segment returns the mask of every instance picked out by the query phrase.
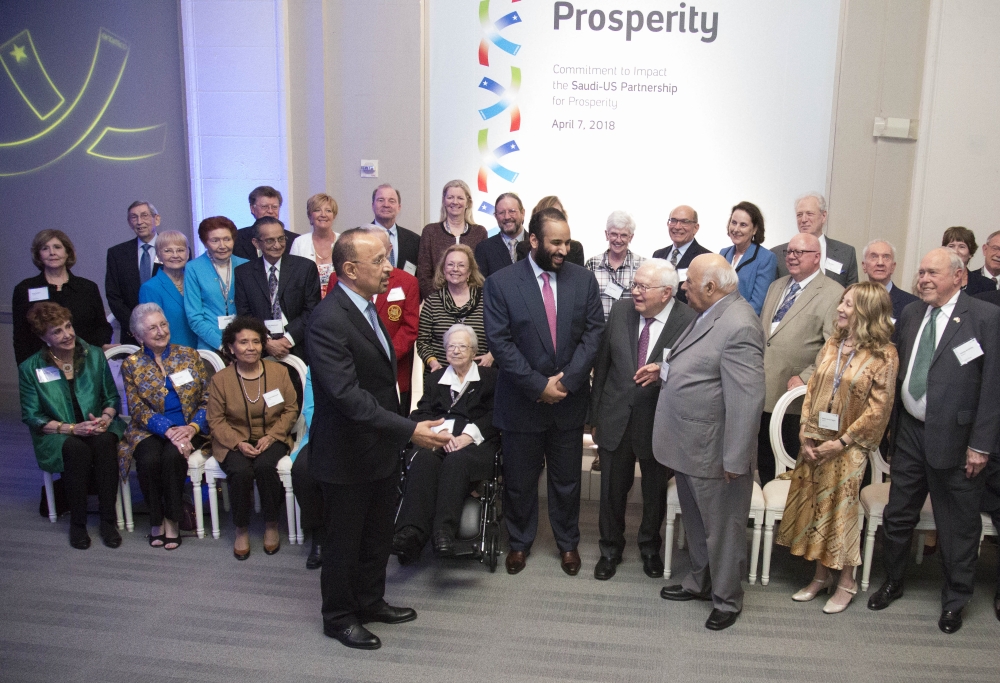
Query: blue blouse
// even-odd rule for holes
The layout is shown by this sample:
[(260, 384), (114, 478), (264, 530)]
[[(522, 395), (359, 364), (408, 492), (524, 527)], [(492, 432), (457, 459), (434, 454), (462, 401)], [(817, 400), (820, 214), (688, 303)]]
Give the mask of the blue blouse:
[[(741, 295), (753, 308), (758, 316), (761, 312), (769, 286), (776, 279), (777, 271), (777, 257), (769, 250), (758, 244), (752, 244), (743, 255), (736, 267), (739, 280), (739, 291)], [(735, 252), (735, 246), (731, 246), (719, 251), (731, 265)]]
[(237, 266), (247, 262), (247, 259), (231, 256), (228, 288), (226, 283), (222, 283), (207, 252), (187, 264), (185, 271), (185, 286), (184, 305), (189, 325), (198, 338), (198, 348), (216, 350), (220, 349), (222, 344), (222, 331), (219, 327), (219, 317), (236, 314), (235, 299), (235, 276), (233, 272)]

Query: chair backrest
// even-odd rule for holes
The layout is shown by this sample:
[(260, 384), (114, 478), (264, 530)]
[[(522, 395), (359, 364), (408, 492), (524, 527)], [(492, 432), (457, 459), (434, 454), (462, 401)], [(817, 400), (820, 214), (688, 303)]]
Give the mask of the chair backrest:
[(120, 344), (107, 349), (104, 353), (121, 399), (121, 408), (120, 415), (123, 419), (127, 419), (128, 415), (128, 406), (124, 384), (121, 375), (121, 362), (126, 357), (131, 355), (139, 350), (139, 347), (129, 344)]
[(778, 400), (773, 410), (769, 426), (769, 433), (772, 450), (775, 456), (775, 474), (780, 474), (795, 467), (795, 458), (790, 456), (785, 449), (782, 437), (781, 428), (784, 415), (792, 402), (805, 395), (807, 388), (804, 384), (787, 392)]
[(206, 369), (211, 368), (210, 372), (213, 374), (222, 370), (227, 366), (224, 361), (215, 351), (204, 349), (198, 349), (198, 353), (199, 355), (205, 363)]
[(883, 457), (878, 447), (868, 453), (869, 459), (872, 469), (872, 483), (884, 483), (887, 475), (889, 475), (890, 467)]
[[(304, 402), (304, 392), (307, 380), (307, 375), (308, 369), (304, 361), (300, 358), (291, 354), (288, 354), (278, 362), (282, 363), (294, 373), (298, 380), (291, 382), (296, 390), (296, 396), (299, 409), (299, 414), (293, 427), (292, 432), (295, 436), (295, 444), (293, 450), (297, 447), (303, 436), (306, 429), (305, 419), (302, 413)], [(269, 357), (264, 360), (275, 361), (274, 358)]]

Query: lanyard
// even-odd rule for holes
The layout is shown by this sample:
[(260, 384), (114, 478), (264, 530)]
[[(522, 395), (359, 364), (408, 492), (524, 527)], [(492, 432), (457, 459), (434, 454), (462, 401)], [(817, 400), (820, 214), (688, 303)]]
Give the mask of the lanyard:
[(213, 261), (213, 267), (217, 274), (217, 279), (220, 291), (223, 297), (226, 309), (226, 315), (229, 316), (229, 293), (231, 289), (231, 267), (232, 263), (231, 258), (227, 265), (226, 270), (227, 275), (225, 284), (223, 284), (223, 279), (219, 268), (218, 268)]
[(841, 383), (843, 376), (848, 368), (856, 353), (856, 349), (852, 350), (842, 371), (841, 369), (841, 358), (844, 346), (846, 340), (842, 340), (839, 346), (833, 382), (833, 394), (832, 392), (829, 406), (832, 408), (832, 403)]

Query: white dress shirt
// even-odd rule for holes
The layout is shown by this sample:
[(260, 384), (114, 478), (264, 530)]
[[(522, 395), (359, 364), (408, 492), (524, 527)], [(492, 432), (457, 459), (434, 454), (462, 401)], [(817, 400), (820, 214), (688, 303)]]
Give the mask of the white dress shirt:
[[(659, 337), (674, 305), (674, 298), (671, 298), (663, 309), (654, 318), (649, 329), (649, 343), (647, 349), (647, 353), (653, 348)], [(640, 336), (645, 324), (645, 319), (640, 313), (638, 329)], [(650, 362), (657, 362), (656, 359), (638, 359), (639, 368), (640, 367)]]
[[(921, 324), (917, 332), (902, 387), (902, 398), (905, 409), (914, 417), (921, 421), (925, 421), (926, 416), (927, 398), (926, 394), (918, 400), (911, 395), (909, 389), (910, 378), (922, 333), (930, 318), (931, 306), (926, 304), (925, 313)], [(956, 304), (961, 291), (957, 291), (952, 298), (938, 310), (935, 330), (936, 334), (935, 343), (935, 350), (938, 345)]]
[[(470, 382), (476, 381), (480, 381), (480, 377), (476, 363), (472, 363), (464, 379), (460, 380), (456, 373), (449, 364), (438, 383), (442, 385), (450, 386), (451, 391), (456, 395), (461, 394), (466, 388)], [(475, 445), (483, 444), (484, 439), (478, 427), (474, 424), (470, 422), (465, 427), (462, 432), (472, 438)]]
[(544, 271), (535, 261), (530, 253), (528, 258), (544, 301), (544, 281), (542, 277), (542, 273), (549, 273), (549, 284), (552, 290), (553, 295), (556, 307), (556, 311), (558, 310), (557, 283), (557, 274), (552, 271)]
[(672, 244), (670, 252), (668, 252), (666, 259), (668, 262), (671, 260), (674, 250), (679, 251), (677, 259), (678, 263), (683, 259), (684, 255), (695, 239), (693, 237), (691, 240), (679, 246)]

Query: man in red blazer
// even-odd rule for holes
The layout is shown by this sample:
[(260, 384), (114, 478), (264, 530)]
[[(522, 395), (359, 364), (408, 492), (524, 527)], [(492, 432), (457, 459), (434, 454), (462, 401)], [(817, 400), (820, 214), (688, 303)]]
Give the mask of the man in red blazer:
[[(402, 415), (409, 415), (411, 398), (411, 379), (414, 345), (418, 333), (420, 306), (419, 285), (417, 278), (401, 269), (394, 267), (391, 273), (386, 291), (377, 295), (375, 302), (379, 317), (389, 332), (397, 359), (397, 379), (400, 395), (400, 411)], [(371, 232), (379, 236), (386, 245), (387, 252), (391, 246), (387, 231), (371, 227)], [(327, 292), (337, 284), (337, 277), (334, 272), (330, 278)], [(367, 226), (362, 229), (368, 230)]]

